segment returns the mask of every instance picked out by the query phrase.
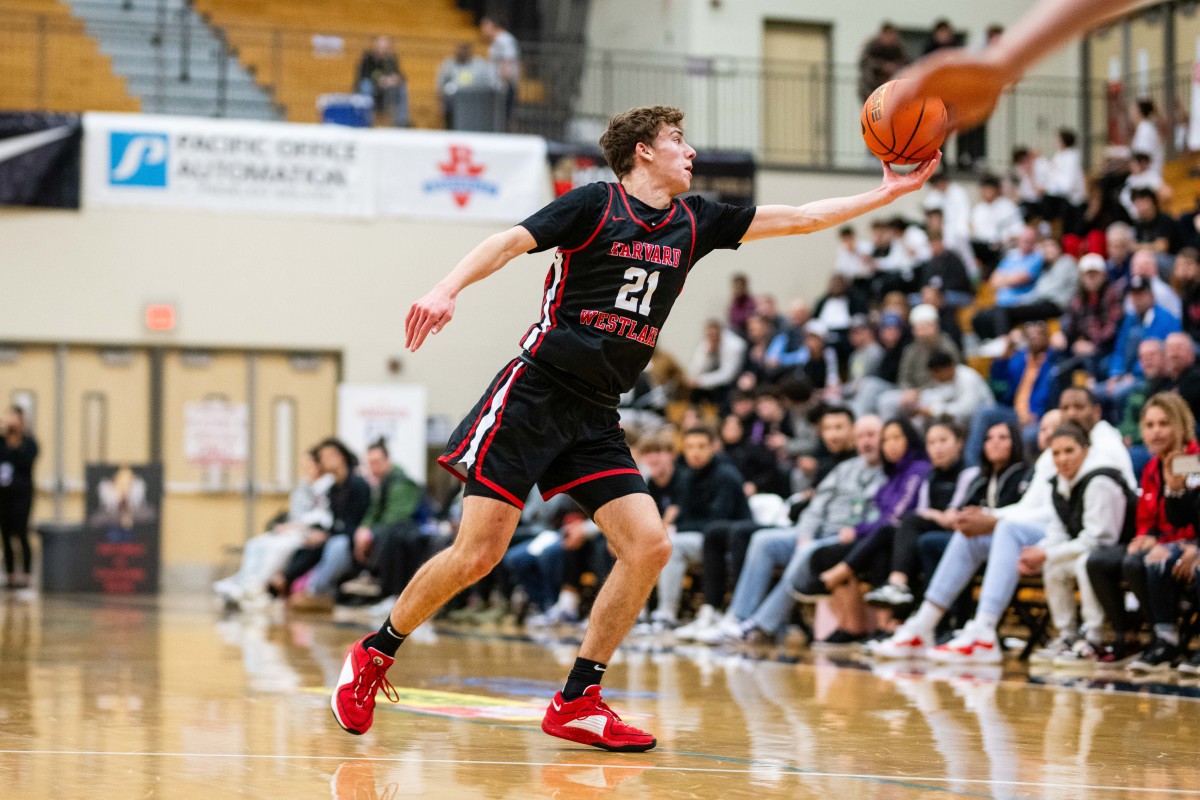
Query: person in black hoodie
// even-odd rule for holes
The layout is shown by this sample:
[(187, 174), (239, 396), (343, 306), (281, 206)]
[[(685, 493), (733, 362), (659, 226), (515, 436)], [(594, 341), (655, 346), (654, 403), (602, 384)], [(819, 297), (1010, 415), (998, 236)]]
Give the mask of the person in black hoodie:
[[(728, 459), (718, 455), (716, 437), (712, 431), (703, 427), (693, 427), (683, 433), (683, 459), (685, 464), (676, 504), (679, 510), (673, 526), (669, 525), (674, 549), (658, 580), (658, 605), (656, 616), (666, 624), (675, 620), (682, 591), (682, 580), (689, 566), (700, 564), (703, 552), (704, 532), (714, 522), (750, 520), (750, 509), (744, 492), (742, 477)], [(703, 628), (717, 623), (717, 617), (714, 606), (708, 605), (696, 620)]]
[(1184, 331), (1194, 339), (1200, 340), (1200, 250), (1190, 247), (1185, 247), (1176, 254), (1170, 281), (1171, 286), (1180, 297), (1182, 302), (1182, 311), (1181, 320)]
[[(24, 410), (14, 404), (9, 410), (5, 424), (0, 434), (0, 535), (3, 539), (3, 548), (8, 587), (17, 589), (29, 587), (31, 568), (31, 553), (28, 535), (28, 527), (34, 496), (33, 467), (39, 453), (39, 446), (27, 429)], [(14, 542), (21, 545), (21, 569), (17, 569)]]
[(764, 443), (751, 441), (746, 435), (742, 420), (734, 414), (727, 414), (724, 419), (721, 428), (721, 439), (725, 455), (736, 468), (743, 478), (743, 486), (748, 496), (761, 492), (776, 494), (787, 494), (787, 485), (774, 453)]
[[(370, 505), (371, 491), (366, 481), (354, 471), (358, 465), (358, 459), (343, 442), (334, 437), (321, 442), (316, 449), (322, 472), (334, 476), (334, 483), (328, 493), (332, 523), (329, 531), (314, 531), (301, 549), (295, 553), (282, 574), (272, 579), (271, 588), (278, 593), (286, 595), (295, 581), (320, 564), (327, 540), (335, 536), (351, 536), (360, 527)], [(332, 608), (332, 596), (309, 595), (303, 592), (295, 594), (294, 607), (307, 609)]]

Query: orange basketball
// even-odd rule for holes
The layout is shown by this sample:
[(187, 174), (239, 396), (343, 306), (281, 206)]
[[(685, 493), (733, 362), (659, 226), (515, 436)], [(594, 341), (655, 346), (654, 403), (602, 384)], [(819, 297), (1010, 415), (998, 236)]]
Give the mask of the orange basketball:
[(939, 97), (916, 97), (904, 102), (897, 102), (895, 98), (897, 88), (903, 81), (892, 80), (878, 87), (868, 98), (863, 107), (861, 117), (862, 135), (869, 150), (882, 161), (896, 165), (907, 165), (922, 162), (933, 156), (946, 137), (948, 118), (944, 104)]

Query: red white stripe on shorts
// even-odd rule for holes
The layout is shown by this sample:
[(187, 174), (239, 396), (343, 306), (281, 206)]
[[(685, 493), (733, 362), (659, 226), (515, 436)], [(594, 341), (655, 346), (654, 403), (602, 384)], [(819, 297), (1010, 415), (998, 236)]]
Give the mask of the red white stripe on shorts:
[(468, 470), (480, 455), (480, 449), (498, 422), (501, 413), (512, 385), (519, 374), (524, 371), (526, 365), (519, 361), (514, 363), (507, 375), (502, 380), (469, 439), (469, 444), (465, 453), (455, 461)]
[(560, 284), (564, 276), (563, 261), (563, 256), (560, 251), (556, 256), (547, 279), (541, 317), (538, 323), (531, 328), (521, 343), (522, 350), (532, 350), (553, 324), (553, 313), (558, 302)]

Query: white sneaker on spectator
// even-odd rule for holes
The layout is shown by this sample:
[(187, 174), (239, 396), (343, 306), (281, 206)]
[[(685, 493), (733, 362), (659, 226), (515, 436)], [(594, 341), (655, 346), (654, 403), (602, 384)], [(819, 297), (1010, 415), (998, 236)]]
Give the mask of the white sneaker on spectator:
[(1034, 663), (1054, 663), (1056, 659), (1071, 652), (1075, 644), (1079, 639), (1078, 635), (1072, 632), (1061, 632), (1043, 647), (1035, 650), (1029, 660)]
[(740, 640), (743, 636), (745, 626), (728, 612), (715, 625), (697, 634), (696, 641), (704, 644), (715, 645), (725, 642)]
[(947, 642), (930, 650), (928, 655), (931, 660), (941, 663), (952, 664), (996, 664), (1002, 661), (1003, 657), (995, 630), (987, 630), (972, 619), (966, 626)]
[(575, 624), (579, 622), (578, 611), (556, 604), (543, 613), (534, 615), (527, 619), (526, 624), (533, 627), (549, 627), (561, 624)]
[(716, 609), (708, 604), (702, 605), (694, 621), (675, 630), (674, 634), (677, 639), (683, 641), (699, 641), (699, 636), (710, 629), (715, 629), (718, 623), (718, 618)]
[(353, 579), (343, 582), (339, 588), (345, 594), (369, 598), (381, 596), (381, 583), (374, 577), (365, 571)]
[(678, 622), (675, 618), (667, 616), (656, 611), (645, 621), (640, 622), (634, 626), (632, 632), (636, 635), (658, 635), (672, 631), (678, 627)]
[(900, 607), (914, 604), (914, 596), (907, 586), (888, 582), (867, 593), (864, 597), (865, 602), (869, 605), (877, 607)]
[(241, 584), (231, 577), (213, 582), (212, 588), (215, 594), (222, 600), (231, 605), (236, 604), (242, 599), (243, 591)]
[(868, 654), (881, 659), (898, 659), (921, 658), (925, 656), (929, 647), (933, 642), (932, 632), (920, 631), (901, 625), (890, 637), (876, 642), (869, 643), (866, 650)]

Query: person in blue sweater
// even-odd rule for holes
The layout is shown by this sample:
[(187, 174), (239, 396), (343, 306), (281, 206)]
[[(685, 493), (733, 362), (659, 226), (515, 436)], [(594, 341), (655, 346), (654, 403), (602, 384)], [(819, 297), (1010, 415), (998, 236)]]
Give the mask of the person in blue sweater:
[(1155, 301), (1151, 282), (1142, 276), (1134, 275), (1128, 283), (1127, 296), (1133, 308), (1125, 316), (1117, 335), (1114, 351), (1108, 362), (1108, 379), (1097, 386), (1096, 391), (1109, 420), (1119, 420), (1129, 396), (1133, 392), (1136, 382), (1143, 377), (1138, 357), (1138, 349), (1142, 341), (1149, 339), (1165, 340), (1169, 334), (1182, 330), (1181, 321)]

